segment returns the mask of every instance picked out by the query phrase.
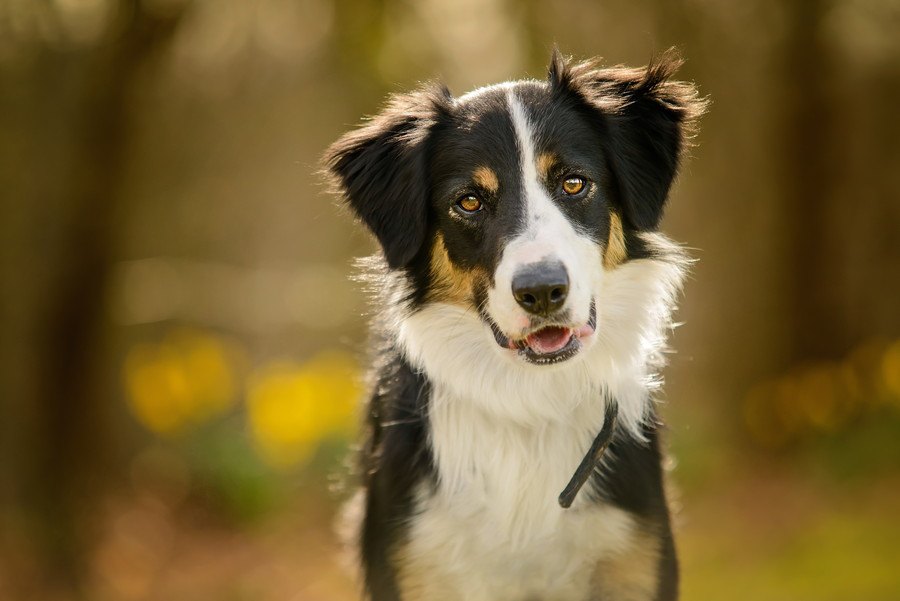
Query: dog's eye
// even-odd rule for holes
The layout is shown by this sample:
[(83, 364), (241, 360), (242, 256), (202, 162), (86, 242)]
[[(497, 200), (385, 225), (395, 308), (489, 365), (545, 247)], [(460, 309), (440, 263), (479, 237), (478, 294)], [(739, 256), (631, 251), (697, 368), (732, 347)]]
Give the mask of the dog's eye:
[(568, 195), (576, 195), (583, 191), (586, 185), (585, 179), (579, 176), (571, 175), (565, 178), (562, 183), (563, 191)]
[(475, 194), (466, 194), (457, 200), (456, 206), (464, 213), (469, 214), (476, 213), (482, 209), (482, 202)]

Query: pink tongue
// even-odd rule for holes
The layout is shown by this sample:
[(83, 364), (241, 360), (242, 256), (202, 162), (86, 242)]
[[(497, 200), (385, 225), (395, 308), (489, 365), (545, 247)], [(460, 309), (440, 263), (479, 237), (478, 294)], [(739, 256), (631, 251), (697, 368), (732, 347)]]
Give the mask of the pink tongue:
[(531, 349), (536, 352), (542, 354), (547, 354), (555, 352), (563, 348), (570, 341), (572, 333), (570, 329), (559, 327), (545, 327), (533, 333), (526, 338), (526, 342)]

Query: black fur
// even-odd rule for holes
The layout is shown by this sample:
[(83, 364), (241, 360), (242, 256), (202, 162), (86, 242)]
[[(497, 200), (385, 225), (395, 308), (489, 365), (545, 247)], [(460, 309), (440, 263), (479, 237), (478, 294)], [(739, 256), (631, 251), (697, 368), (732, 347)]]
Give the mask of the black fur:
[(647, 442), (639, 442), (629, 435), (622, 433), (615, 437), (601, 466), (594, 474), (593, 491), (595, 498), (612, 504), (638, 516), (653, 530), (660, 540), (660, 550), (657, 601), (674, 601), (678, 596), (678, 566), (664, 485), (664, 475), (662, 467), (663, 456), (659, 438), (659, 428), (652, 419), (642, 430)]
[(413, 487), (424, 480), (432, 480), (435, 475), (427, 439), (426, 415), (431, 386), (423, 374), (415, 372), (396, 350), (388, 346), (382, 353), (384, 361), (369, 405), (366, 423), (367, 435), (361, 458), (361, 469), (367, 494), (360, 541), (367, 589), (374, 600), (400, 599), (395, 574), (390, 556), (404, 537), (408, 518), (411, 512)]
[(377, 238), (390, 268), (405, 267), (421, 249), (427, 232), (428, 171), (426, 167), (424, 147), (431, 128), (449, 104), (449, 92), (444, 88), (436, 88), (396, 97), (383, 112), (357, 130), (345, 136), (330, 148), (324, 160), (327, 168), (336, 178), (340, 188), (351, 207)]
[[(508, 112), (504, 92), (486, 94), (460, 105), (434, 131), (429, 167), (432, 176), (431, 207), (435, 227), (443, 234), (450, 259), (463, 268), (479, 267), (491, 274), (503, 251), (503, 241), (515, 233), (523, 221), (523, 206), (518, 200), (522, 195), (521, 181), (514, 176), (519, 170), (514, 128)], [(474, 193), (482, 199), (485, 207), (481, 214), (466, 220), (455, 218), (452, 213), (455, 202), (466, 193)], [(473, 170), (478, 167), (488, 167), (501, 177), (500, 188), (496, 193), (477, 186), (471, 180)]]
[(587, 107), (595, 120), (597, 129), (603, 132), (603, 145), (613, 171), (619, 199), (626, 218), (631, 226), (639, 230), (653, 230), (657, 228), (694, 120), (705, 107), (692, 86), (669, 80), (682, 63), (672, 52), (662, 56), (645, 68), (600, 68), (593, 61), (570, 66), (556, 50), (549, 71), (549, 79), (556, 93), (565, 96), (573, 95)]

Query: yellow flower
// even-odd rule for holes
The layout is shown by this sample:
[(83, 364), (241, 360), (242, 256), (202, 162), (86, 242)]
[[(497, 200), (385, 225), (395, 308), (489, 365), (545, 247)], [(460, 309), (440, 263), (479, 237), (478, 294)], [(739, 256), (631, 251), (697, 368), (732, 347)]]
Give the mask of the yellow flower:
[(886, 349), (881, 362), (881, 373), (884, 384), (888, 392), (894, 400), (900, 403), (900, 340), (897, 340)]
[(276, 467), (289, 467), (308, 459), (323, 439), (336, 434), (345, 434), (353, 427), (354, 409), (360, 392), (356, 364), (346, 355), (330, 352), (324, 353), (301, 365), (286, 363), (272, 364), (251, 377), (248, 385), (247, 406), (251, 430), (256, 444), (263, 458)]
[(160, 344), (140, 344), (131, 349), (125, 360), (124, 375), (129, 407), (139, 422), (153, 432), (165, 435), (179, 432), (189, 425), (202, 422), (227, 410), (234, 402), (236, 387), (233, 364), (225, 344), (214, 336), (191, 330), (174, 330)]

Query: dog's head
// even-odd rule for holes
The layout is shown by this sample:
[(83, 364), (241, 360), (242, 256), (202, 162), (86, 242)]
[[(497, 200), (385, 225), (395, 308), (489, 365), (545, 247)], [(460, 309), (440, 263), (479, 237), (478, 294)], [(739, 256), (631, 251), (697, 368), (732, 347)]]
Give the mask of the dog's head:
[(669, 80), (679, 61), (667, 55), (643, 69), (601, 68), (593, 62), (570, 64), (555, 51), (546, 82), (524, 81), (491, 86), (454, 99), (445, 88), (431, 87), (393, 98), (384, 111), (331, 146), (325, 161), (350, 206), (378, 239), (389, 270), (407, 281), (410, 313), (438, 304), (463, 312), (469, 324), (475, 318), (496, 352), (524, 365), (544, 366), (566, 362), (592, 346), (604, 326), (603, 283), (608, 274), (631, 260), (651, 257), (655, 251), (645, 235), (658, 227), (693, 120), (703, 107), (692, 86)]

